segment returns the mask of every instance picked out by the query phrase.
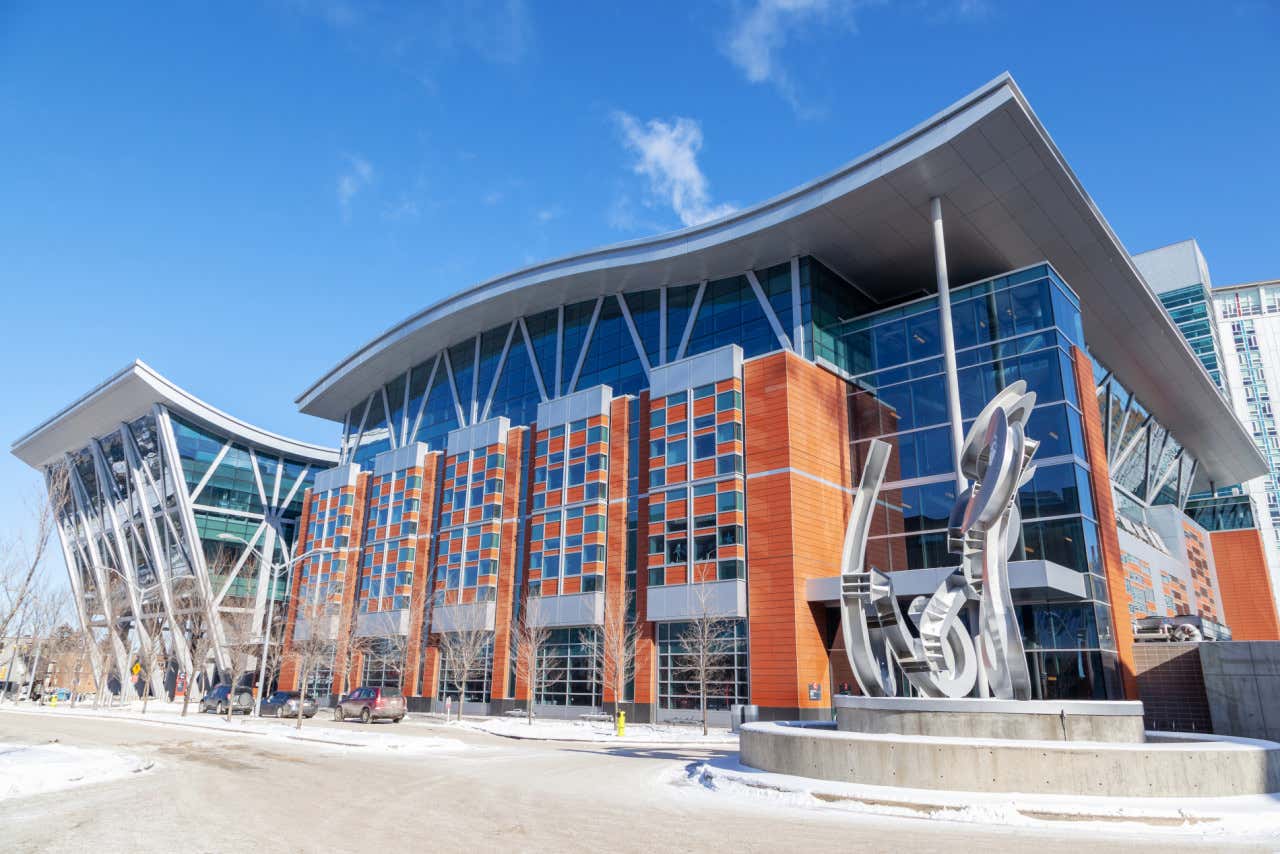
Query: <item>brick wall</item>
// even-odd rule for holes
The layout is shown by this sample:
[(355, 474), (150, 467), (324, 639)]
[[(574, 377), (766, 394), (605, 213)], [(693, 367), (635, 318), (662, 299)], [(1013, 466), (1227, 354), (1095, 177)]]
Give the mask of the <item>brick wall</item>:
[(1198, 648), (1200, 643), (1135, 643), (1133, 657), (1138, 694), (1144, 705), (1144, 723), (1147, 729), (1190, 732), (1212, 732), (1212, 723)]

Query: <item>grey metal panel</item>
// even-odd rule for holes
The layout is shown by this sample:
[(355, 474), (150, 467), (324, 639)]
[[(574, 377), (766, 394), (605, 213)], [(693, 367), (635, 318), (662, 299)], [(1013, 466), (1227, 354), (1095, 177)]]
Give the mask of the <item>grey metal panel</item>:
[(433, 608), (431, 632), (453, 632), (473, 629), (481, 627), (487, 630), (493, 630), (495, 625), (496, 603), (491, 602), (439, 605)]
[(386, 637), (394, 635), (407, 635), (409, 631), (409, 619), (410, 615), (407, 609), (395, 611), (386, 611), (370, 613), (362, 613), (357, 615), (355, 634), (360, 637)]
[(693, 585), (687, 584), (648, 587), (646, 593), (646, 619), (656, 622), (679, 621), (695, 618), (704, 613), (719, 617), (747, 617), (746, 582), (740, 578), (721, 581), (711, 581)]
[(660, 367), (654, 368), (650, 375), (650, 393), (654, 398), (703, 385), (742, 376), (743, 354), (741, 347), (731, 344), (708, 352), (674, 361)]
[(292, 440), (251, 425), (206, 403), (170, 381), (139, 359), (121, 370), (14, 442), (11, 451), (30, 466), (40, 467), (84, 446), (87, 437), (98, 437), (117, 430), (119, 426), (151, 412), (152, 406), (158, 402), (183, 417), (203, 424), (242, 443), (280, 455), (320, 462), (337, 463), (337, 449)]
[(407, 468), (421, 466), (429, 449), (426, 443), (415, 442), (404, 446), (378, 454), (373, 461), (373, 475), (380, 476), (390, 474)]
[(599, 415), (608, 415), (613, 392), (610, 386), (598, 385), (538, 404), (536, 420), (540, 429), (569, 423), (573, 421)]
[(1157, 294), (1199, 284), (1211, 289), (1207, 266), (1196, 240), (1190, 239), (1134, 255), (1133, 260), (1148, 284)]
[(484, 447), (497, 443), (505, 443), (510, 426), (510, 420), (503, 416), (465, 427), (459, 428), (449, 432), (446, 443), (447, 453), (453, 455)]
[(604, 596), (603, 591), (542, 597), (532, 597), (526, 601), (530, 619), (536, 625), (551, 627), (560, 627), (602, 625), (604, 618)]
[[(1009, 561), (1010, 589), (1024, 598), (1082, 599), (1086, 596), (1085, 580), (1083, 574), (1049, 561)], [(932, 594), (947, 575), (957, 571), (958, 567), (894, 571), (892, 575), (894, 592), (901, 597)], [(806, 583), (806, 597), (808, 601), (835, 604), (840, 601), (840, 576), (809, 579)]]
[(316, 473), (313, 490), (318, 493), (355, 485), (361, 470), (359, 465), (351, 462)]

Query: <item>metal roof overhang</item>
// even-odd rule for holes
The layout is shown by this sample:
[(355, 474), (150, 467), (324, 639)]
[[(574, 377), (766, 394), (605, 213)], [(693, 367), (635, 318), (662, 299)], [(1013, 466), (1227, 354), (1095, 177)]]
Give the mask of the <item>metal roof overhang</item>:
[(704, 225), (542, 263), (464, 290), (401, 322), (342, 361), (296, 399), (302, 412), (337, 421), (374, 389), (435, 352), (521, 315), (609, 293), (718, 278), (810, 253), (876, 300), (887, 304), (934, 291), (930, 198), (942, 197), (950, 279), (956, 285), (1048, 260), (1081, 297), (1083, 326), (1092, 354), (1105, 363), (1201, 464), (1197, 482), (1238, 483), (1266, 473), (1265, 462), (1029, 106), (1011, 76), (1004, 74), (915, 128), (831, 174), (757, 206)]
[(238, 419), (196, 398), (140, 361), (135, 361), (13, 443), (11, 452), (30, 466), (39, 468), (85, 446), (91, 438), (100, 437), (149, 412), (155, 403), (163, 403), (169, 410), (252, 447), (308, 462), (336, 464), (339, 457), (335, 449), (297, 441), (261, 429)]

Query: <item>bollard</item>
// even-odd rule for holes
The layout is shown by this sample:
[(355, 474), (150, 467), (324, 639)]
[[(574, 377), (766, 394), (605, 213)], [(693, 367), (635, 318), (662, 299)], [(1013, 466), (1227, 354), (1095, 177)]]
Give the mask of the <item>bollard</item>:
[(619, 738), (625, 736), (626, 717), (624, 711), (619, 710), (616, 716), (616, 734)]

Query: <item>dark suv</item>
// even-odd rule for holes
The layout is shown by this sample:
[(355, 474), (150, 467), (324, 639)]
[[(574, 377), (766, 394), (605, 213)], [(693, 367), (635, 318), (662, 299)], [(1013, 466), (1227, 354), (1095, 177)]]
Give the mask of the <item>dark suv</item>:
[(388, 719), (396, 723), (402, 720), (407, 711), (405, 699), (399, 689), (371, 687), (359, 687), (337, 702), (334, 711), (334, 721), (341, 721), (350, 718), (357, 718), (364, 723), (369, 723), (375, 719)]
[(254, 698), (251, 690), (244, 688), (237, 689), (232, 699), (231, 686), (223, 684), (215, 686), (209, 691), (205, 693), (200, 702), (200, 712), (214, 711), (220, 715), (226, 714), (230, 702), (232, 712), (251, 713), (254, 707)]

